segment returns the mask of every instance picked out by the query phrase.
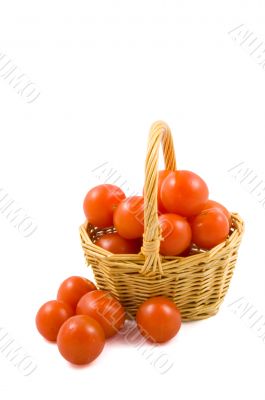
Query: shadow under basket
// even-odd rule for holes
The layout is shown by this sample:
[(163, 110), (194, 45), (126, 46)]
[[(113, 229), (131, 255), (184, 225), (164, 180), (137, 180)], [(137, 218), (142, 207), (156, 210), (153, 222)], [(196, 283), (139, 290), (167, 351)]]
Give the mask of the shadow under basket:
[(156, 122), (151, 128), (149, 137), (145, 171), (146, 176), (144, 193), (145, 201), (144, 223), (145, 229), (143, 240), (143, 246), (140, 254), (113, 254), (95, 245), (96, 239), (105, 233), (113, 232), (115, 228), (100, 229), (93, 227), (87, 220), (80, 228), (81, 242), (87, 264), (92, 266), (95, 279), (99, 289), (109, 291), (122, 303), (126, 310), (128, 318), (134, 317), (139, 306), (148, 298), (162, 295), (172, 299), (180, 310), (183, 321), (188, 321), (204, 319), (216, 314), (228, 290), (235, 266), (239, 247), (244, 229), (244, 223), (238, 214), (233, 213), (231, 227), (229, 235), (225, 241), (207, 252), (193, 247), (189, 255), (185, 257), (166, 257), (159, 255), (159, 229), (151, 229), (157, 222), (157, 177), (159, 146), (162, 143), (166, 169), (171, 170), (176, 170), (175, 156), (172, 137), (170, 130), (164, 122)]

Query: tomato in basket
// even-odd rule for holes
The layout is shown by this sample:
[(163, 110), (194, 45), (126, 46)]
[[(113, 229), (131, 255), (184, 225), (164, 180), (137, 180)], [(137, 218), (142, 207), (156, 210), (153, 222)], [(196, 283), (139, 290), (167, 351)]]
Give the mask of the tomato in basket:
[(90, 189), (85, 198), (83, 206), (85, 215), (88, 221), (93, 225), (99, 228), (109, 227), (113, 225), (113, 214), (115, 210), (121, 201), (125, 199), (125, 195), (123, 191), (118, 187), (114, 185), (108, 184), (103, 184)]
[(115, 211), (114, 216), (114, 225), (118, 233), (123, 237), (127, 239), (134, 239), (141, 238), (144, 232), (144, 198), (141, 196), (133, 196), (127, 198), (120, 203)]
[(189, 217), (198, 214), (203, 208), (208, 199), (209, 192), (206, 183), (196, 174), (190, 171), (182, 170), (178, 170), (170, 173), (165, 179), (161, 188), (161, 197), (164, 208), (166, 209), (168, 213), (174, 213), (185, 217)]
[(210, 209), (203, 211), (195, 217), (191, 224), (192, 234), (192, 240), (197, 246), (208, 250), (221, 243), (225, 241), (229, 233), (229, 222), (226, 216), (223, 212), (218, 209)]
[(109, 233), (103, 235), (96, 240), (95, 244), (112, 253), (117, 254), (135, 254), (139, 253), (142, 245), (142, 239), (133, 239), (129, 240), (124, 238), (117, 233)]
[(179, 255), (189, 248), (191, 243), (192, 234), (191, 233), (191, 228), (189, 224), (186, 219), (182, 217), (175, 214), (163, 214), (159, 216), (159, 224), (161, 229), (161, 233), (162, 239), (160, 243), (160, 254), (167, 256), (175, 256)]
[(206, 210), (214, 208), (214, 209), (218, 209), (224, 213), (227, 218), (229, 222), (229, 225), (231, 225), (231, 214), (223, 205), (218, 202), (209, 199), (204, 206), (202, 210)]

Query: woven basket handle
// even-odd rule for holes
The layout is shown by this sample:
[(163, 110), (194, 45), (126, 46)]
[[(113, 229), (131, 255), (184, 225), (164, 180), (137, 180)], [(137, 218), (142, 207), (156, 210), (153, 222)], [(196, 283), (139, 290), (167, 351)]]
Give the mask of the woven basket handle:
[(160, 231), (158, 223), (158, 207), (157, 203), (158, 181), (158, 164), (160, 143), (162, 147), (165, 164), (165, 169), (170, 170), (176, 170), (176, 164), (173, 141), (170, 129), (167, 124), (161, 121), (156, 121), (151, 127), (149, 135), (145, 167), (144, 203), (144, 231), (142, 253), (145, 257), (145, 262), (140, 272), (145, 275), (155, 275), (157, 269), (162, 276), (163, 274), (159, 252), (160, 244)]

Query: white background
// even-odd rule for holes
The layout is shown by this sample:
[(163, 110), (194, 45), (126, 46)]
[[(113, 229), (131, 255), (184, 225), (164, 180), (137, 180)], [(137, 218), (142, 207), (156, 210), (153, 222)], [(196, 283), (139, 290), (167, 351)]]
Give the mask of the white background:
[[(26, 378), (0, 351), (0, 399), (96, 398), (131, 399), (139, 398), (166, 399), (265, 399), (265, 344), (246, 317), (231, 304), (242, 298), (263, 321), (265, 313), (264, 208), (255, 195), (228, 171), (241, 162), (256, 173), (260, 180), (265, 179), (264, 156), (264, 115), (265, 71), (257, 58), (230, 31), (242, 24), (257, 37), (257, 44), (265, 39), (265, 8), (262, 0), (236, 1), (189, 0), (185, 1), (66, 1), (8, 1), (0, 5), (0, 53), (6, 54), (36, 85), (42, 94), (31, 105), (11, 87), (6, 79), (0, 77), (1, 140), (0, 151), (0, 186), (38, 225), (37, 231), (27, 239), (12, 225), (4, 213), (0, 214), (0, 325), (32, 358), (37, 365), (36, 371)], [(172, 128), (179, 168), (194, 170), (206, 180), (210, 188), (212, 198), (221, 202), (231, 210), (239, 212), (246, 222), (246, 230), (234, 276), (228, 294), (217, 316), (204, 321), (183, 324), (178, 336), (158, 350), (167, 354), (174, 365), (164, 376), (143, 357), (133, 344), (127, 344), (120, 338), (109, 341), (100, 357), (92, 364), (84, 368), (71, 367), (58, 353), (56, 346), (45, 342), (36, 332), (34, 319), (39, 306), (44, 302), (55, 297), (59, 282), (71, 275), (92, 276), (84, 261), (79, 241), (78, 227), (84, 220), (82, 208), (83, 198), (89, 188), (102, 182), (93, 169), (105, 162), (127, 181), (128, 191), (142, 191), (146, 144), (149, 127), (157, 119), (164, 119)]]

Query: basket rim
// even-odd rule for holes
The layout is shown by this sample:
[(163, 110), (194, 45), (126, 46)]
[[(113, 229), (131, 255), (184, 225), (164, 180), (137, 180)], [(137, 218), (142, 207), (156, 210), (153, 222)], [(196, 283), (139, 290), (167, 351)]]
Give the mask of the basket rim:
[[(209, 250), (199, 252), (185, 257), (173, 256), (166, 256), (160, 255), (161, 261), (162, 264), (176, 261), (193, 260), (195, 261), (203, 256), (206, 258), (210, 258), (229, 246), (240, 237), (243, 235), (244, 231), (245, 225), (243, 220), (238, 213), (234, 212), (231, 215), (234, 227), (234, 231), (230, 234), (226, 240), (218, 245)], [(144, 263), (145, 257), (141, 252), (137, 254), (115, 254), (108, 251), (98, 246), (91, 240), (87, 231), (88, 226), (93, 226), (86, 220), (79, 228), (80, 233), (82, 242), (89, 245), (95, 254), (96, 255), (101, 258), (107, 258), (110, 262), (112, 261), (116, 262), (119, 261), (124, 263), (128, 258), (128, 262), (133, 263), (138, 263), (136, 262)]]

